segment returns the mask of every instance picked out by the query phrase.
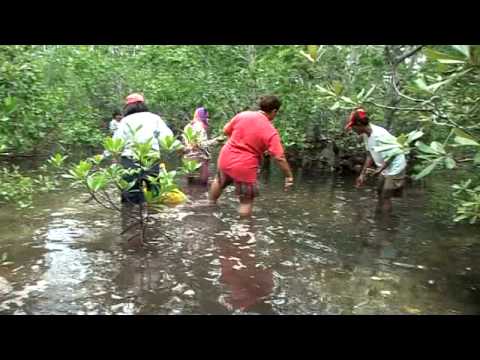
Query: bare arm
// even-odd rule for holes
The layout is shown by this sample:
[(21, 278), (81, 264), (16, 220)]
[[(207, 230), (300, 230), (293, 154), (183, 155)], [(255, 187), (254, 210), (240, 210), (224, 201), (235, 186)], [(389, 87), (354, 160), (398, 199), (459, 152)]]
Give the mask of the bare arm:
[(275, 158), (276, 162), (278, 166), (283, 172), (285, 176), (285, 187), (289, 187), (289, 186), (293, 185), (293, 181), (294, 181), (292, 172), (290, 167), (285, 157), (283, 156), (279, 158)]
[(233, 131), (233, 127), (234, 119), (236, 118), (234, 118), (228, 122), (224, 127), (223, 130), (224, 134), (228, 137), (230, 137)]
[(373, 164), (373, 159), (370, 153), (368, 151), (360, 176), (364, 175), (363, 176), (366, 174), (367, 169), (371, 167)]
[(375, 175), (378, 175), (379, 174), (384, 170), (390, 165), (394, 158), (393, 158), (389, 159), (390, 160), (384, 162), (384, 163), (380, 168), (375, 171)]
[(359, 176), (356, 181), (355, 186), (358, 187), (362, 186), (365, 181), (365, 177), (367, 169), (372, 166), (373, 162), (373, 160), (371, 154), (368, 152), (361, 172)]
[(278, 166), (283, 172), (285, 176), (285, 188), (293, 185), (293, 175), (290, 168), (285, 156), (282, 144), (281, 145), (280, 137), (277, 131), (275, 130), (272, 136), (268, 140), (268, 148), (267, 152), (273, 157), (274, 157), (276, 161)]

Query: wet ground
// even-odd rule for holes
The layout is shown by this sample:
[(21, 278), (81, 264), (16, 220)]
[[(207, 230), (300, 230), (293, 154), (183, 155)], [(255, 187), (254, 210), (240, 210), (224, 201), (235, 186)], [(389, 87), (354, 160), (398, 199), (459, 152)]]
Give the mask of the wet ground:
[(335, 177), (327, 173), (297, 174), (295, 187), (286, 194), (282, 188), (282, 176), (277, 171), (262, 174), (261, 197), (257, 199), (252, 220), (239, 220), (236, 211), (237, 201), (231, 188), (225, 193), (216, 207), (208, 206), (206, 188), (197, 185), (185, 188), (190, 202), (153, 215), (155, 221), (148, 230), (149, 245), (142, 248), (127, 244), (128, 235), (120, 235), (126, 224), (119, 214), (104, 209), (92, 202), (84, 203), (89, 197), (74, 190), (47, 194), (37, 199), (35, 208), (21, 213), (8, 206), (0, 207), (0, 254), (8, 253), (7, 265), (0, 267), (0, 314), (478, 314), (480, 309), (480, 236), (477, 228), (464, 225), (453, 226), (429, 214), (426, 204), (431, 194), (424, 189), (408, 187), (404, 198), (395, 200), (392, 217), (377, 216), (375, 212), (376, 199), (373, 185), (360, 190), (353, 188), (354, 178)]

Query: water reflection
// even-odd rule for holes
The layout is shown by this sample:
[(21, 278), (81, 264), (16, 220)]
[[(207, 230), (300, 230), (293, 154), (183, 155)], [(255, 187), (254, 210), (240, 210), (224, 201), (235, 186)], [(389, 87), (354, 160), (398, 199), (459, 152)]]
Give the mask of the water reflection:
[(229, 291), (224, 298), (224, 304), (231, 310), (237, 310), (245, 311), (254, 310), (255, 306), (261, 303), (267, 306), (263, 306), (263, 312), (271, 310), (271, 305), (261, 301), (269, 299), (274, 285), (273, 280), (272, 269), (257, 261), (259, 257), (256, 250), (256, 233), (252, 232), (251, 226), (244, 224), (232, 226), (231, 236), (219, 238), (215, 241), (219, 255), (221, 267), (221, 281)]
[(7, 208), (0, 208), (0, 254), (6, 250), (14, 260), (12, 267), (0, 267), (0, 276), (8, 281), (13, 291), (0, 297), (0, 313), (125, 314), (380, 314), (478, 313), (479, 273), (475, 265), (480, 253), (479, 234), (468, 227), (445, 226), (425, 215), (426, 194), (407, 189), (406, 196), (395, 203), (393, 216), (383, 217), (375, 213), (376, 198), (369, 187), (357, 191), (352, 188), (353, 179), (336, 177), (323, 173), (298, 174), (295, 188), (285, 194), (281, 175), (272, 171), (261, 173), (261, 195), (255, 203), (254, 217), (249, 220), (238, 220), (235, 195), (228, 191), (218, 206), (209, 206), (206, 186), (182, 184), (189, 199), (186, 204), (151, 214), (153, 220), (148, 231), (149, 246), (139, 247), (125, 242), (134, 232), (127, 214), (107, 211), (92, 203), (85, 204), (83, 197), (74, 191), (47, 195), (25, 222)]

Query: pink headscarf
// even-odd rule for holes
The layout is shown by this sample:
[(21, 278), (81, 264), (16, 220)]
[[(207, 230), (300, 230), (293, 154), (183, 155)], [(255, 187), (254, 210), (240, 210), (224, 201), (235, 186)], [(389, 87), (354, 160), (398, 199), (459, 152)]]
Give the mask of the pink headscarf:
[(192, 122), (199, 121), (201, 122), (205, 130), (208, 128), (208, 116), (209, 116), (208, 112), (204, 107), (200, 107), (195, 110), (194, 117), (192, 121)]

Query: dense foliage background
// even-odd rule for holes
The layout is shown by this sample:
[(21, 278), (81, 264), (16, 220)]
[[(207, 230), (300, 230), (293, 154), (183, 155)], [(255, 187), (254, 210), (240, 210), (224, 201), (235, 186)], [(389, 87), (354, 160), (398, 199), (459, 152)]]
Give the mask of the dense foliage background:
[[(79, 146), (98, 146), (106, 135), (105, 126), (111, 118), (112, 111), (121, 107), (123, 98), (130, 92), (143, 92), (152, 111), (160, 113), (171, 127), (181, 130), (198, 106), (206, 106), (210, 112), (213, 133), (218, 133), (225, 123), (237, 112), (254, 106), (256, 98), (261, 94), (272, 93), (280, 96), (284, 104), (276, 122), (286, 147), (300, 151), (308, 149), (311, 137), (334, 139), (340, 149), (352, 139), (341, 134), (347, 115), (355, 106), (364, 105), (372, 115), (375, 123), (386, 126), (396, 135), (422, 129), (423, 152), (419, 150), (421, 163), (417, 170), (426, 176), (433, 170), (445, 169), (452, 171), (461, 168), (465, 179), (455, 190), (456, 208), (469, 207), (465, 219), (475, 222), (480, 214), (480, 188), (477, 175), (480, 162), (479, 83), (480, 47), (460, 45), (430, 46), (425, 45), (273, 46), (246, 45), (232, 46), (202, 45), (190, 46), (0, 46), (0, 154), (11, 156), (49, 154), (60, 146), (67, 150)], [(4, 178), (12, 177), (11, 171), (5, 171)]]

